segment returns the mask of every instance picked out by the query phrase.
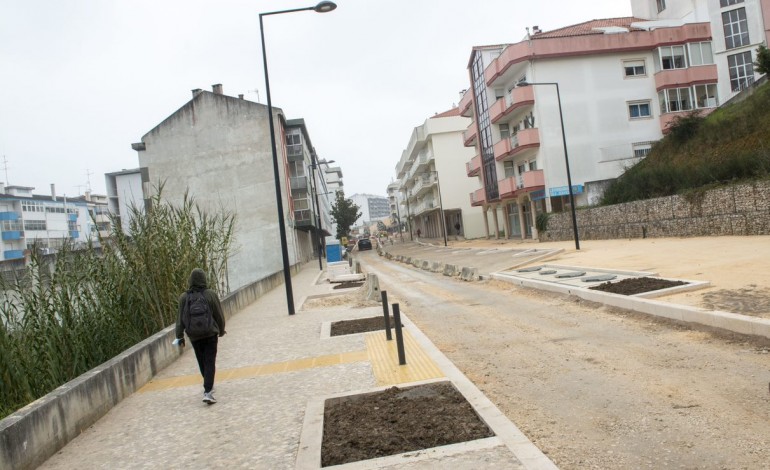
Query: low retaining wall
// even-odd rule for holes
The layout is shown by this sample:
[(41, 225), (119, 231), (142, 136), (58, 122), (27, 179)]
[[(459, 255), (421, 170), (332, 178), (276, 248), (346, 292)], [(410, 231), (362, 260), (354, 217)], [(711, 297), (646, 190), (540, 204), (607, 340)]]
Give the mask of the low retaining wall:
[[(604, 239), (749, 235), (770, 235), (770, 181), (760, 181), (754, 183), (742, 184), (706, 191), (699, 195), (687, 196), (676, 195), (615, 205), (576, 210), (579, 239)], [(556, 241), (573, 239), (571, 213), (565, 212), (551, 215), (548, 221), (548, 230), (540, 235), (540, 241)]]
[[(111, 408), (143, 386), (156, 374), (173, 362), (181, 355), (182, 349), (170, 345), (175, 336), (175, 325), (166, 328), (108, 361), (65, 384), (0, 421), (0, 469), (31, 469), (37, 467), (107, 413)], [(250, 304), (266, 293), (283, 283), (283, 271), (279, 271), (231, 293), (222, 299), (222, 308), (227, 319)], [(296, 273), (300, 268), (296, 264), (292, 269)]]

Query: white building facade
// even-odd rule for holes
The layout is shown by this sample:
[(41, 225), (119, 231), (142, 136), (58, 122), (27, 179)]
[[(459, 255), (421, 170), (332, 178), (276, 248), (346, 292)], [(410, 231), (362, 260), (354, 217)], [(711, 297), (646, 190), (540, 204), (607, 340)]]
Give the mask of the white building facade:
[(408, 223), (413, 237), (419, 229), (421, 237), (434, 238), (452, 237), (477, 238), (484, 235), (482, 214), (471, 207), (467, 194), (475, 188), (475, 182), (468, 179), (464, 164), (473, 156), (473, 151), (463, 145), (463, 133), (472, 120), (460, 116), (458, 107), (444, 113), (433, 116), (413, 130), (411, 138), (396, 167), (399, 189), (404, 199), (399, 211)]
[(375, 195), (362, 193), (352, 195), (348, 198), (358, 205), (362, 215), (356, 221), (353, 226), (360, 228), (367, 227), (372, 224), (387, 219), (390, 215), (388, 199), (386, 197)]
[(135, 210), (143, 211), (145, 207), (142, 184), (142, 177), (140, 168), (125, 170), (105, 174), (105, 181), (107, 193), (109, 212), (113, 214), (120, 225), (123, 232), (128, 234), (133, 212)]
[[(473, 205), (483, 209), (487, 236), (514, 238), (537, 238), (537, 214), (569, 209), (568, 164), (576, 206), (598, 203), (606, 185), (645, 156), (675, 118), (689, 112), (707, 113), (754, 80), (755, 74), (747, 62), (757, 45), (765, 41), (762, 1), (716, 0), (691, 1), (633, 0), (634, 17), (595, 20), (547, 32), (534, 28), (531, 34), (519, 43), (474, 48), (469, 63), (471, 86), (460, 103), (461, 114), (474, 120), (465, 133), (464, 142), (476, 152), (467, 164), (467, 175), (477, 179), (477, 189), (469, 194)], [(725, 50), (725, 43), (733, 45), (734, 54)], [(753, 21), (741, 20), (753, 14)]]

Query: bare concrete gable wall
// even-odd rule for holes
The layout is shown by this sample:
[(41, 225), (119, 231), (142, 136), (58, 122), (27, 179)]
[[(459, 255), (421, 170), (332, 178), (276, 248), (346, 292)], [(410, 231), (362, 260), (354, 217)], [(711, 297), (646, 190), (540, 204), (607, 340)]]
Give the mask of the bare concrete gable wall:
[[(761, 181), (711, 190), (688, 197), (678, 195), (609, 206), (577, 210), (578, 229), (580, 239), (612, 239), (658, 237), (681, 237), (747, 235), (770, 235), (770, 181)], [(541, 241), (573, 240), (571, 216), (568, 211), (550, 216), (547, 232), (540, 234)]]

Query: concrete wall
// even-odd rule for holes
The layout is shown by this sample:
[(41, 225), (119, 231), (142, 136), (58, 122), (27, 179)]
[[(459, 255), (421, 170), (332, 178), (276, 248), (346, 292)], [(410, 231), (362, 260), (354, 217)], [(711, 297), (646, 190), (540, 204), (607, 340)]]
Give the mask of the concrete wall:
[[(207, 211), (215, 212), (225, 208), (236, 213), (233, 255), (228, 262), (228, 278), (230, 289), (236, 289), (281, 269), (282, 264), (267, 110), (266, 105), (208, 92), (200, 92), (197, 96), (141, 138), (146, 150), (138, 151), (140, 166), (147, 168), (151, 186), (165, 181), (163, 193), (167, 200), (179, 205), (186, 191)], [(283, 208), (291, 264), (307, 261), (313, 247), (298, 246), (307, 239), (297, 240), (300, 232), (292, 228), (289, 222), (293, 217), (287, 194), (286, 165), (279, 109), (273, 108), (277, 143), (279, 151)]]
[[(656, 237), (679, 237), (737, 235), (770, 235), (770, 180), (715, 189), (693, 197), (672, 196), (609, 206), (577, 210), (579, 238), (584, 240)], [(571, 213), (551, 214), (548, 224), (548, 232), (540, 234), (540, 241), (573, 240)]]
[[(107, 413), (112, 407), (147, 383), (154, 375), (177, 359), (183, 351), (171, 345), (175, 335), (175, 326), (172, 325), (101, 365), (85, 373), (0, 421), (0, 469), (22, 470), (35, 468)], [(230, 293), (221, 300), (226, 319), (241, 310), (272, 289), (283, 284), (283, 272), (279, 271)], [(293, 272), (297, 272), (300, 266), (294, 265)]]

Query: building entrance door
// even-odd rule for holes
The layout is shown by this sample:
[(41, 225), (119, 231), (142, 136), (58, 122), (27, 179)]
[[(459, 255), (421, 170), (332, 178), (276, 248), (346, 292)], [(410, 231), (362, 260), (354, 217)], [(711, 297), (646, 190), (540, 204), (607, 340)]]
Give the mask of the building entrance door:
[(524, 227), (526, 238), (532, 238), (532, 218), (530, 205), (528, 201), (521, 205), (522, 213), (524, 221)]
[(511, 238), (521, 238), (521, 227), (518, 209), (518, 204), (514, 203), (508, 205), (508, 212), (510, 235)]

